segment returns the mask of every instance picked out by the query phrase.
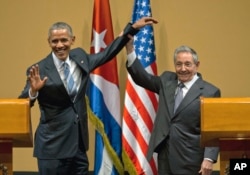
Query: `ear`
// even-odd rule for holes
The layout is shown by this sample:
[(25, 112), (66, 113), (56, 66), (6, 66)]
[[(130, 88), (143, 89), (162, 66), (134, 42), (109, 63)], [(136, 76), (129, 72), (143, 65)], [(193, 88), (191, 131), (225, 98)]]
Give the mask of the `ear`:
[(70, 39), (72, 40), (72, 44), (74, 44), (76, 37), (74, 36)]
[(198, 68), (200, 64), (199, 60), (196, 64), (197, 68)]

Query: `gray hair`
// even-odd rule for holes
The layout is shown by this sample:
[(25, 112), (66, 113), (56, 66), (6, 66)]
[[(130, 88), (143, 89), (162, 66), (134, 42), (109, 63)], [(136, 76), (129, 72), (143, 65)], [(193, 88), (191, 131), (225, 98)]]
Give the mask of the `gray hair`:
[(174, 64), (176, 62), (176, 58), (178, 53), (183, 52), (188, 52), (192, 54), (193, 59), (194, 63), (197, 63), (198, 61), (198, 56), (195, 50), (188, 46), (184, 45), (180, 46), (179, 47), (175, 49), (174, 56)]
[(70, 37), (73, 37), (73, 31), (71, 27), (71, 26), (64, 22), (57, 22), (53, 24), (49, 29), (48, 34), (49, 39), (53, 30), (64, 29), (66, 29), (67, 30)]

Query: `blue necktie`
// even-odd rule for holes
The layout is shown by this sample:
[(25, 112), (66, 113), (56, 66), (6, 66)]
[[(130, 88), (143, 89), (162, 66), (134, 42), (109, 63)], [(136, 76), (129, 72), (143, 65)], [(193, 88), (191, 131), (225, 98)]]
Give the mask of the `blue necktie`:
[(176, 111), (176, 110), (183, 99), (183, 92), (182, 88), (186, 86), (182, 83), (179, 83), (178, 85), (177, 92), (175, 98), (175, 99), (174, 114)]
[(76, 89), (76, 85), (73, 79), (73, 77), (71, 73), (70, 72), (69, 66), (68, 63), (64, 62), (64, 74), (66, 82), (66, 85), (68, 93), (72, 100), (73, 100), (77, 92)]

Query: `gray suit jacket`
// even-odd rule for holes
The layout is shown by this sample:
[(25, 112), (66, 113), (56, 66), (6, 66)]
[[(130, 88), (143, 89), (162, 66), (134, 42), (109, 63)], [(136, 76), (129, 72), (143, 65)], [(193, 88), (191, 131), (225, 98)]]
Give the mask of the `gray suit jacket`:
[[(80, 137), (84, 144), (84, 150), (88, 150), (89, 146), (88, 125), (88, 121), (86, 108), (85, 95), (89, 78), (89, 75), (94, 69), (110, 60), (122, 49), (129, 39), (127, 36), (129, 34), (133, 35), (139, 31), (132, 28), (129, 23), (124, 30), (124, 34), (116, 39), (103, 51), (97, 54), (88, 54), (82, 49), (78, 48), (71, 50), (69, 57), (76, 62), (82, 73), (82, 79), (81, 84), (74, 102), (72, 102), (65, 88), (53, 61), (52, 54), (50, 54), (45, 58), (37, 63), (39, 66), (40, 74), (41, 78), (48, 77), (45, 86), (39, 90), (38, 101), (40, 109), (40, 121), (35, 133), (34, 150), (34, 156), (43, 159), (58, 159), (72, 157), (76, 154), (79, 146), (79, 126), (81, 130), (80, 133), (81, 133)], [(29, 96), (28, 92), (30, 88), (30, 84), (28, 80), (19, 98), (28, 98)], [(29, 75), (30, 67), (27, 70), (27, 75)], [(35, 100), (30, 102), (33, 107)]]
[(200, 74), (198, 74), (199, 78), (190, 89), (179, 106), (175, 114), (173, 113), (174, 109), (174, 96), (178, 81), (177, 80), (177, 75), (173, 72), (165, 72), (159, 76), (154, 76), (147, 73), (143, 68), (137, 58), (134, 63), (129, 67), (127, 67), (128, 71), (136, 83), (141, 86), (158, 94), (159, 94), (159, 104), (154, 126), (150, 140), (147, 157), (149, 161), (152, 156), (153, 152), (161, 153), (162, 148), (166, 148), (166, 144), (168, 145), (167, 156), (172, 173), (177, 174), (191, 174), (194, 172), (198, 172), (203, 158), (209, 158), (216, 161), (218, 156), (219, 148), (212, 147), (200, 148), (200, 96), (209, 97), (220, 97), (220, 90), (211, 84), (203, 80)]

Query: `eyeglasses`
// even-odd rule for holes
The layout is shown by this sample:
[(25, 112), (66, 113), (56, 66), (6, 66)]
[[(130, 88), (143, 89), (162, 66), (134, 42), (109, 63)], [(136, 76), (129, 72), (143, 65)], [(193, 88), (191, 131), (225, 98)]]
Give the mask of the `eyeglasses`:
[(175, 64), (176, 68), (180, 68), (184, 66), (184, 67), (189, 68), (191, 68), (194, 64), (195, 63), (187, 62), (184, 63), (178, 62), (176, 63)]

